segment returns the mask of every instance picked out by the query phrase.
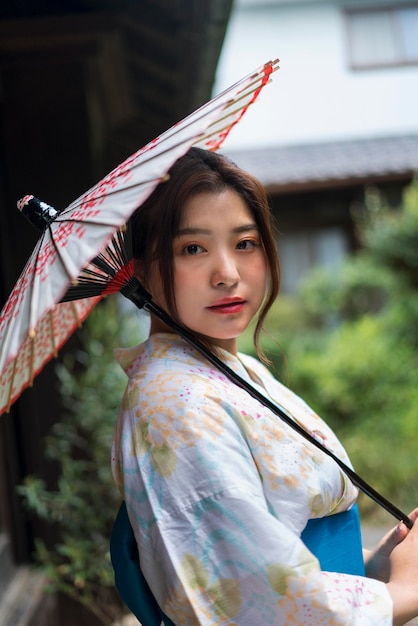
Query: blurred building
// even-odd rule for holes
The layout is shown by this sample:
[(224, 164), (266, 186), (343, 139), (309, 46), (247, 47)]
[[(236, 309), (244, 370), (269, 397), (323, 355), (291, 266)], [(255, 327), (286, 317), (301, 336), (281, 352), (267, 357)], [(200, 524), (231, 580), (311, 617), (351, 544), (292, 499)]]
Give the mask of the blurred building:
[(319, 264), (336, 268), (346, 253), (358, 245), (353, 218), (353, 209), (363, 203), (365, 187), (379, 186), (391, 206), (399, 203), (402, 190), (418, 169), (418, 1), (348, 0), (235, 0), (218, 69), (216, 89), (221, 90), (241, 71), (247, 71), (271, 58), (279, 57), (281, 68), (273, 77), (273, 83), (243, 120), (240, 129), (225, 145), (224, 151), (240, 165), (260, 178), (270, 192), (280, 231), (279, 244), (283, 275), (282, 290), (293, 291), (312, 266)]

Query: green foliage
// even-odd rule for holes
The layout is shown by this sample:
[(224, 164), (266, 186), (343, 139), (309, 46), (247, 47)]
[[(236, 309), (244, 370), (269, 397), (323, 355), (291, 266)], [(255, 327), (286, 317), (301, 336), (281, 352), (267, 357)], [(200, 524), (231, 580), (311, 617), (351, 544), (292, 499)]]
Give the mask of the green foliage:
[(355, 319), (364, 314), (379, 313), (388, 303), (397, 287), (397, 282), (392, 273), (377, 265), (365, 250), (364, 251), (343, 264), (339, 272), (328, 272), (322, 268), (314, 270), (307, 281), (302, 286), (302, 297), (304, 306), (310, 317), (316, 320), (318, 326), (331, 326), (343, 320)]
[(87, 606), (106, 624), (112, 624), (123, 610), (114, 590), (113, 570), (110, 563), (109, 548), (110, 533), (120, 502), (120, 498), (111, 475), (110, 462), (110, 449), (119, 405), (126, 382), (125, 375), (113, 357), (113, 349), (127, 340), (132, 344), (139, 339), (134, 318), (121, 317), (116, 298), (111, 298), (94, 309), (81, 331), (83, 338), (83, 349), (67, 355), (58, 370), (65, 413), (54, 426), (46, 441), (45, 453), (56, 469), (56, 484), (52, 490), (47, 488), (45, 480), (29, 475), (19, 490), (32, 513), (48, 521), (57, 538), (56, 542), (51, 548), (42, 540), (37, 538), (35, 558), (47, 575), (51, 591), (64, 592)]
[[(402, 207), (397, 210), (387, 209), (375, 189), (368, 192), (365, 210), (358, 224), (363, 242), (362, 250), (346, 260), (339, 273), (316, 270), (310, 275), (291, 305), (286, 298), (285, 309), (300, 312), (285, 317), (279, 299), (268, 328), (286, 352), (287, 364), (285, 368), (282, 351), (271, 340), (267, 346), (280, 377), (329, 422), (343, 441), (358, 472), (379, 491), (407, 512), (418, 504), (416, 443), (418, 439), (418, 352), (418, 184), (415, 180), (406, 191)], [(361, 503), (363, 517), (381, 517), (380, 508), (363, 496)]]
[(369, 212), (372, 216), (366, 224), (364, 235), (365, 243), (372, 253), (377, 262), (386, 266), (394, 271), (404, 281), (408, 283), (411, 288), (418, 287), (418, 255), (417, 242), (418, 220), (418, 180), (415, 180), (405, 191), (403, 198), (402, 219), (399, 219), (398, 211), (391, 211), (383, 207), (378, 193), (374, 190), (370, 191), (368, 197), (369, 206), (373, 209)]
[[(267, 358), (272, 361), (276, 373), (281, 378), (286, 378), (286, 355), (289, 338), (294, 342), (299, 335), (299, 331), (304, 331), (306, 336), (306, 331), (311, 320), (296, 300), (285, 296), (280, 296), (273, 305), (269, 313), (268, 322), (265, 327), (265, 331), (261, 335), (261, 344)], [(255, 325), (255, 320), (238, 340), (238, 350), (247, 354), (253, 354), (255, 357), (255, 351), (253, 338)], [(286, 328), (286, 332), (282, 331)]]

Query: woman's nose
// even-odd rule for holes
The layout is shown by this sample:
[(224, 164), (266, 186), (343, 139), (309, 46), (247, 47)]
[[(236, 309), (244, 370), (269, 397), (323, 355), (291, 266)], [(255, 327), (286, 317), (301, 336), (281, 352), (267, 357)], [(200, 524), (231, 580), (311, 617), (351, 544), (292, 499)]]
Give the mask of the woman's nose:
[(227, 254), (217, 255), (212, 272), (212, 285), (217, 286), (224, 286), (231, 287), (238, 283), (240, 278), (239, 272), (235, 262), (230, 255)]

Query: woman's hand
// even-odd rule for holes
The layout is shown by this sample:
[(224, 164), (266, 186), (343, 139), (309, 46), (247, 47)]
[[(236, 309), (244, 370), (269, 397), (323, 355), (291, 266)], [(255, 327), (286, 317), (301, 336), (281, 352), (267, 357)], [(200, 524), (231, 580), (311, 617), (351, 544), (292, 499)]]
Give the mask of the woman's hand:
[[(385, 536), (373, 554), (380, 554), (380, 571), (389, 577), (387, 588), (393, 602), (393, 626), (401, 626), (418, 615), (418, 521), (418, 509), (416, 509), (408, 516), (415, 522), (413, 527), (410, 531), (404, 524), (400, 524), (398, 528)], [(386, 565), (382, 565), (386, 554)]]
[[(364, 558), (366, 574), (367, 576), (384, 582), (388, 582), (390, 577), (390, 557), (394, 548), (405, 539), (410, 530), (401, 522), (389, 531), (379, 542), (373, 550), (364, 550)], [(413, 522), (418, 518), (418, 507), (408, 515)]]

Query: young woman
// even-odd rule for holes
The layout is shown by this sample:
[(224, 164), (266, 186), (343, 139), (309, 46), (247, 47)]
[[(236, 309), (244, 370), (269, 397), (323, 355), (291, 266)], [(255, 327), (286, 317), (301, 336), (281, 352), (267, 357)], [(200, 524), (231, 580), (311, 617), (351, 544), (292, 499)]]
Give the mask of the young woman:
[[(334, 462), (209, 364), (198, 352), (158, 319), (152, 316), (149, 339), (135, 348), (118, 351), (118, 357), (129, 378), (116, 429), (112, 462), (115, 479), (124, 498), (139, 550), (142, 570), (161, 609), (178, 626), (223, 624), (240, 626), (404, 624), (418, 613), (418, 525), (409, 532), (403, 524), (392, 531), (366, 559), (366, 570), (371, 577), (323, 570), (300, 536), (309, 520), (333, 515), (351, 508), (357, 499), (357, 490)], [(267, 198), (261, 184), (222, 156), (193, 148), (171, 168), (169, 181), (162, 183), (133, 217), (135, 272), (155, 301), (179, 323), (190, 330), (234, 370), (258, 388), (349, 465), (349, 458), (335, 435), (311, 409), (272, 376), (259, 360), (237, 353), (237, 339), (256, 315), (255, 342), (259, 356), (258, 336), (265, 317), (279, 290), (279, 269)], [(415, 521), (418, 508), (410, 516)]]

